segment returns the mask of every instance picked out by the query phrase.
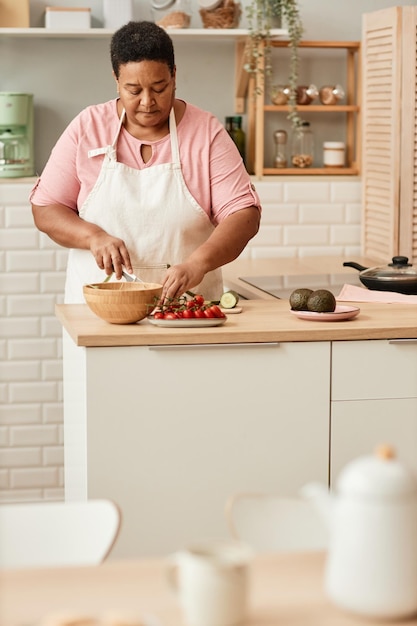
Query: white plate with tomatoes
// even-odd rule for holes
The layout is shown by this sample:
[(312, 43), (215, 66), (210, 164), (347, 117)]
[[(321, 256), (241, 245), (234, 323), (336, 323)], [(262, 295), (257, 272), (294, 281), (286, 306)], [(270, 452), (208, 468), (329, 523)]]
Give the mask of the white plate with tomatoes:
[(148, 320), (151, 324), (162, 327), (168, 327), (187, 328), (191, 327), (195, 328), (202, 327), (211, 327), (218, 326), (224, 324), (228, 317), (225, 316), (221, 318), (176, 318), (170, 319), (160, 318), (156, 318), (153, 316), (148, 316)]
[(217, 304), (210, 302), (205, 302), (202, 296), (197, 295), (190, 301), (184, 302), (181, 298), (180, 300), (171, 302), (157, 310), (147, 317), (148, 321), (154, 325), (166, 327), (205, 327), (218, 326), (224, 323), (228, 318)]

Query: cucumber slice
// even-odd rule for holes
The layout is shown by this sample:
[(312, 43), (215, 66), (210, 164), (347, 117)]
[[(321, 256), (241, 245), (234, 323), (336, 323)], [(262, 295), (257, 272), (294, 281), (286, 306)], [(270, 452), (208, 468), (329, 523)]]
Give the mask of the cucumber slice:
[(224, 293), (223, 293), (220, 299), (220, 306), (225, 309), (230, 309), (235, 308), (239, 301), (239, 296), (236, 292), (232, 291), (228, 291)]

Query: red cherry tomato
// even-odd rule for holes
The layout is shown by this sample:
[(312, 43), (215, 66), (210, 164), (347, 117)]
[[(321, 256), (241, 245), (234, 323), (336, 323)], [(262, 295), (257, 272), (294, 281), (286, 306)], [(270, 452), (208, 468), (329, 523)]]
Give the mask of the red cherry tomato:
[(157, 311), (156, 313), (155, 311), (154, 318), (157, 319), (164, 319), (165, 315), (162, 311)]
[(221, 310), (219, 306), (215, 304), (213, 304), (209, 307), (208, 311), (209, 310), (213, 313), (214, 317), (219, 318), (224, 318), (225, 316), (225, 315)]
[(205, 301), (203, 296), (199, 294), (198, 294), (194, 296), (193, 301), (194, 299), (194, 304), (198, 306), (202, 306), (204, 304), (204, 300)]
[(207, 318), (213, 318), (217, 317), (215, 315), (211, 309), (211, 307), (210, 307), (204, 310), (204, 316)]
[(195, 314), (193, 310), (191, 309), (185, 309), (182, 313), (182, 317), (188, 319), (194, 318), (195, 316)]
[(164, 313), (164, 319), (170, 320), (177, 319), (178, 319), (178, 314), (172, 311), (167, 311), (169, 312)]
[(197, 318), (204, 318), (206, 317), (205, 312), (203, 309), (199, 308), (194, 311), (194, 317)]

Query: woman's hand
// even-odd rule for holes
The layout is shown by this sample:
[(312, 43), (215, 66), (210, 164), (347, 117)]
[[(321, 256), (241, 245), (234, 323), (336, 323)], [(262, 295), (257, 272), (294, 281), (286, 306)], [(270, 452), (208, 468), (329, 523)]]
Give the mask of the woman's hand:
[(123, 266), (129, 274), (133, 272), (128, 250), (123, 240), (112, 236), (102, 230), (93, 234), (90, 238), (90, 250), (94, 257), (97, 264), (100, 269), (104, 269), (107, 275), (114, 273), (117, 280), (122, 278)]
[(91, 251), (99, 268), (106, 271), (107, 276), (115, 272), (117, 280), (122, 277), (122, 265), (131, 274), (133, 270), (131, 263), (129, 253), (123, 240), (112, 236), (98, 226), (80, 218), (77, 212), (63, 205), (38, 206), (32, 204), (32, 210), (35, 223), (39, 230), (46, 233), (51, 239), (60, 245), (70, 248), (86, 249)]
[(163, 284), (163, 289), (161, 299), (161, 301), (178, 297), (197, 285), (203, 280), (205, 273), (202, 267), (195, 263), (185, 262), (168, 268)]

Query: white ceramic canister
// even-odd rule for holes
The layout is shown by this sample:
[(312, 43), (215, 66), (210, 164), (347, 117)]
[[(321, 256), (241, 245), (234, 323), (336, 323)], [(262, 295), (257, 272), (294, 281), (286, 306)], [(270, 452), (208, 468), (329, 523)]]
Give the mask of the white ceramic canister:
[(345, 167), (345, 142), (323, 142), (323, 165), (326, 167)]
[(133, 19), (133, 6), (132, 0), (110, 0), (103, 0), (103, 7), (104, 27), (110, 29), (117, 29), (124, 25)]

